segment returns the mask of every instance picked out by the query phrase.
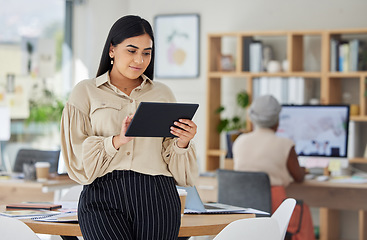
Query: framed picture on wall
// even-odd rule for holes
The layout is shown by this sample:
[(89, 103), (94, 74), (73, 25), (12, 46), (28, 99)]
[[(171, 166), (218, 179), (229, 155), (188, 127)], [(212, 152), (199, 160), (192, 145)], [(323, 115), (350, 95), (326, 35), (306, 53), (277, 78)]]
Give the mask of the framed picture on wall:
[(197, 14), (174, 14), (170, 15), (157, 15), (154, 20), (155, 44), (155, 77), (160, 78), (195, 78), (199, 77), (199, 72), (200, 60), (199, 56), (200, 51), (199, 47), (200, 39), (200, 16)]

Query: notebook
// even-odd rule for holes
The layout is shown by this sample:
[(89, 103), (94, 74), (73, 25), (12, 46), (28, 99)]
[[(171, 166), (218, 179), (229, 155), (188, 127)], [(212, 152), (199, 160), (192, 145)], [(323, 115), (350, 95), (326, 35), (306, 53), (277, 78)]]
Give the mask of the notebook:
[(44, 217), (53, 216), (56, 214), (60, 214), (60, 212), (43, 210), (14, 210), (10, 211), (6, 211), (0, 212), (0, 215), (17, 218), (29, 218)]
[(57, 215), (48, 216), (44, 216), (33, 218), (32, 219), (37, 221), (50, 222), (54, 222), (73, 223), (77, 223), (78, 221), (77, 211), (67, 211), (69, 212), (64, 212)]
[(37, 209), (52, 210), (57, 209), (63, 207), (59, 204), (50, 203), (46, 203), (38, 202), (40, 203), (34, 202), (35, 203), (30, 203), (24, 202), (26, 203), (18, 203), (10, 204), (6, 205), (6, 208), (9, 209)]
[(139, 137), (177, 137), (170, 133), (170, 127), (174, 126), (174, 122), (180, 119), (192, 119), (199, 105), (190, 103), (173, 103), (151, 102), (141, 102), (138, 107), (130, 124), (124, 136)]
[(244, 208), (225, 204), (219, 203), (203, 203), (195, 186), (191, 187), (184, 187), (176, 186), (180, 189), (184, 189), (187, 191), (187, 195), (186, 200), (184, 213), (189, 214), (222, 214), (237, 213), (235, 214), (242, 213), (247, 213), (262, 214), (269, 215), (269, 213), (251, 208)]

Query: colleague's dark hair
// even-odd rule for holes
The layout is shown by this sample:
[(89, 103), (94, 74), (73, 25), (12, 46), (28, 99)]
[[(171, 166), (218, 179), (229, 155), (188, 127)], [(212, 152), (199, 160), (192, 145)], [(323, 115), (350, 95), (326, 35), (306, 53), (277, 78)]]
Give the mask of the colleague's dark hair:
[(152, 27), (148, 21), (138, 16), (130, 15), (122, 17), (115, 22), (111, 28), (106, 41), (102, 54), (99, 66), (97, 73), (97, 77), (104, 74), (112, 69), (111, 60), (109, 54), (110, 45), (116, 46), (126, 39), (129, 38), (142, 35), (146, 33), (149, 35), (153, 43), (153, 47), (151, 53), (151, 61), (144, 73), (147, 77), (153, 80), (154, 72), (154, 55), (155, 51), (154, 44), (154, 37)]

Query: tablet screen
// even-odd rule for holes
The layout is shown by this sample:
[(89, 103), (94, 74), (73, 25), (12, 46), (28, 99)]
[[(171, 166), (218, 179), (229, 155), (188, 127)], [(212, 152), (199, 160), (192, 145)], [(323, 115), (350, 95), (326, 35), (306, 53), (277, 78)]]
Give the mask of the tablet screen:
[(199, 105), (190, 103), (172, 103), (150, 102), (141, 102), (138, 107), (130, 124), (124, 136), (135, 137), (177, 137), (170, 133), (170, 127), (174, 125), (174, 122), (180, 119), (192, 119)]

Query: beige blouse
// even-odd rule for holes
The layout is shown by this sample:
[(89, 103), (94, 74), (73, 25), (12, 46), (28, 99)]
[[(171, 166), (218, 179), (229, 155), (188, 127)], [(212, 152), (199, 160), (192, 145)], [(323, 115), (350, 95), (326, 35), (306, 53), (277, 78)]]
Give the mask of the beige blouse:
[[(177, 184), (182, 186), (193, 185), (198, 173), (196, 151), (192, 140), (187, 148), (179, 148), (176, 143), (176, 138), (159, 138), (137, 137), (116, 150), (112, 143), (113, 136), (120, 134), (123, 118), (135, 112), (140, 102), (144, 101), (167, 102), (177, 102), (171, 90), (165, 84), (149, 80), (144, 74), (142, 84), (133, 90), (129, 96), (124, 93), (110, 83), (109, 74), (107, 73), (96, 78), (82, 81), (75, 86), (63, 111), (61, 122), (61, 148), (66, 167), (70, 178), (81, 184), (90, 184), (97, 178), (115, 170), (132, 170), (143, 174), (173, 176)], [(146, 123), (149, 124), (149, 118)]]
[(293, 180), (287, 168), (287, 160), (291, 149), (294, 144), (292, 140), (276, 136), (273, 130), (266, 128), (256, 128), (253, 132), (242, 134), (237, 138), (233, 144), (233, 151), (234, 169), (238, 171), (260, 171), (268, 173), (270, 180), (272, 186), (286, 186)]

